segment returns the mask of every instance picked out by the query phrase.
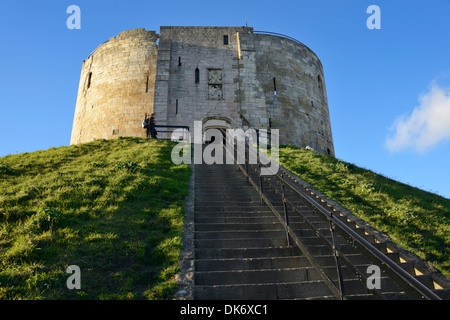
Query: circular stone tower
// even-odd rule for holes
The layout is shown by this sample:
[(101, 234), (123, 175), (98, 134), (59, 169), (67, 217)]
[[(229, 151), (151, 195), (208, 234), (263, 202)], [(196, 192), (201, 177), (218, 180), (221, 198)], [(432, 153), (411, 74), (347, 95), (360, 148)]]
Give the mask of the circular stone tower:
[[(234, 128), (279, 129), (280, 144), (290, 144), (305, 148), (309, 147), (320, 153), (335, 156), (323, 66), (317, 55), (304, 44), (290, 37), (269, 32), (255, 31), (249, 27), (185, 27), (161, 26), (159, 34), (141, 29), (125, 31), (101, 45), (83, 62), (70, 144), (89, 142), (98, 139), (112, 139), (122, 136), (144, 137), (146, 133), (141, 124), (145, 114), (155, 113), (158, 126), (187, 126), (192, 129), (197, 121), (202, 121), (206, 127), (228, 126)], [(170, 133), (165, 134), (161, 131), (157, 138), (170, 138)]]
[(154, 92), (156, 69), (157, 43), (158, 35), (153, 31), (145, 31), (145, 29), (136, 29), (123, 32), (101, 45), (83, 62), (71, 138), (71, 144), (83, 143), (99, 139), (111, 139), (121, 136), (146, 136), (141, 124), (144, 116), (153, 112)]

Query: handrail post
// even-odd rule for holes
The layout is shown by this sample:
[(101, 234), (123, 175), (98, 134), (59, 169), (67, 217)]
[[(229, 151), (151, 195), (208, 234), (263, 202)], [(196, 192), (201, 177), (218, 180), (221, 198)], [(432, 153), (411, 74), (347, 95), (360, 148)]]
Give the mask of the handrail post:
[[(289, 226), (289, 221), (287, 205), (285, 195), (285, 188), (282, 180), (280, 180), (282, 193), (282, 197), (283, 207), (285, 218), (286, 227), (287, 226)], [(287, 245), (290, 246), (291, 246), (290, 238), (289, 235), (288, 228), (286, 228)]]
[(249, 183), (249, 177), (248, 162), (246, 158), (245, 160), (245, 165), (246, 175), (247, 183)]
[(339, 290), (341, 295), (341, 299), (344, 300), (345, 295), (344, 294), (344, 285), (342, 272), (342, 268), (339, 256), (339, 246), (335, 230), (335, 226), (331, 219), (333, 215), (333, 211), (330, 211), (330, 217), (329, 222), (330, 230), (332, 237), (332, 249), (336, 265), (337, 276), (338, 280)]
[(261, 205), (265, 204), (264, 203), (262, 194), (263, 195), (264, 194), (263, 187), (261, 171), (261, 165), (258, 161), (259, 175), (259, 185), (261, 192)]
[(259, 131), (260, 130), (256, 129), (256, 133), (257, 143), (256, 147), (259, 152), (260, 139), (260, 136)]

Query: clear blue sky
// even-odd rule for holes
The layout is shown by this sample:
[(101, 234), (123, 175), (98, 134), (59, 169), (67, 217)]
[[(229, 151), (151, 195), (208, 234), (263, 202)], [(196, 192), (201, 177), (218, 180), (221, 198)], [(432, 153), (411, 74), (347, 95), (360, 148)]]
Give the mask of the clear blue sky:
[[(69, 144), (82, 61), (101, 43), (125, 30), (137, 28), (159, 31), (159, 26), (175, 25), (198, 26), (243, 26), (247, 18), (248, 25), (258, 30), (283, 33), (302, 41), (318, 55), (324, 67), (335, 148), (337, 157), (403, 182), (450, 198), (450, 0), (419, 1), (388, 0), (243, 1), (153, 1), (145, 0), (110, 1), (52, 0), (36, 1), (2, 0), (0, 9), (0, 156), (45, 149)], [(69, 30), (66, 26), (67, 15), (66, 10), (69, 5), (78, 5), (81, 9), (81, 30)], [(381, 30), (369, 30), (366, 25), (368, 5), (379, 5), (381, 12)]]

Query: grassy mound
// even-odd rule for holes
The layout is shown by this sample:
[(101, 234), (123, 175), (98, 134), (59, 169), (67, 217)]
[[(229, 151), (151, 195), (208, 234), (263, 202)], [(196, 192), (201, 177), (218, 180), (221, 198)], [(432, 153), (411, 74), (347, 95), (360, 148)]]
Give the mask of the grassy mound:
[[(137, 138), (120, 138), (116, 140), (100, 140), (90, 143), (4, 157), (0, 159), (0, 299), (169, 299), (177, 286), (174, 277), (178, 270), (178, 257), (181, 246), (185, 197), (187, 193), (190, 168), (185, 165), (174, 165), (169, 156), (174, 143)], [(81, 290), (68, 290), (66, 282), (71, 275), (65, 271), (71, 265), (79, 266), (81, 273)]]
[(376, 228), (385, 232), (396, 242), (430, 263), (446, 275), (450, 276), (450, 200), (434, 194), (395, 181), (349, 163), (313, 152), (290, 146), (282, 146), (280, 150), (280, 161), (285, 168), (293, 172), (318, 190), (339, 203)]

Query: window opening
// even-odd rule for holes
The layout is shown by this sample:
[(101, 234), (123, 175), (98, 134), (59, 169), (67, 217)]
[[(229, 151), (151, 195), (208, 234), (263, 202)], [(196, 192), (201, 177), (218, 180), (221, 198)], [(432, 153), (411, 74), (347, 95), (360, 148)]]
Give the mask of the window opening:
[(88, 75), (87, 84), (87, 89), (89, 89), (91, 85), (92, 72), (91, 71)]
[(195, 82), (197, 85), (200, 81), (200, 72), (198, 68), (196, 68), (195, 73)]

